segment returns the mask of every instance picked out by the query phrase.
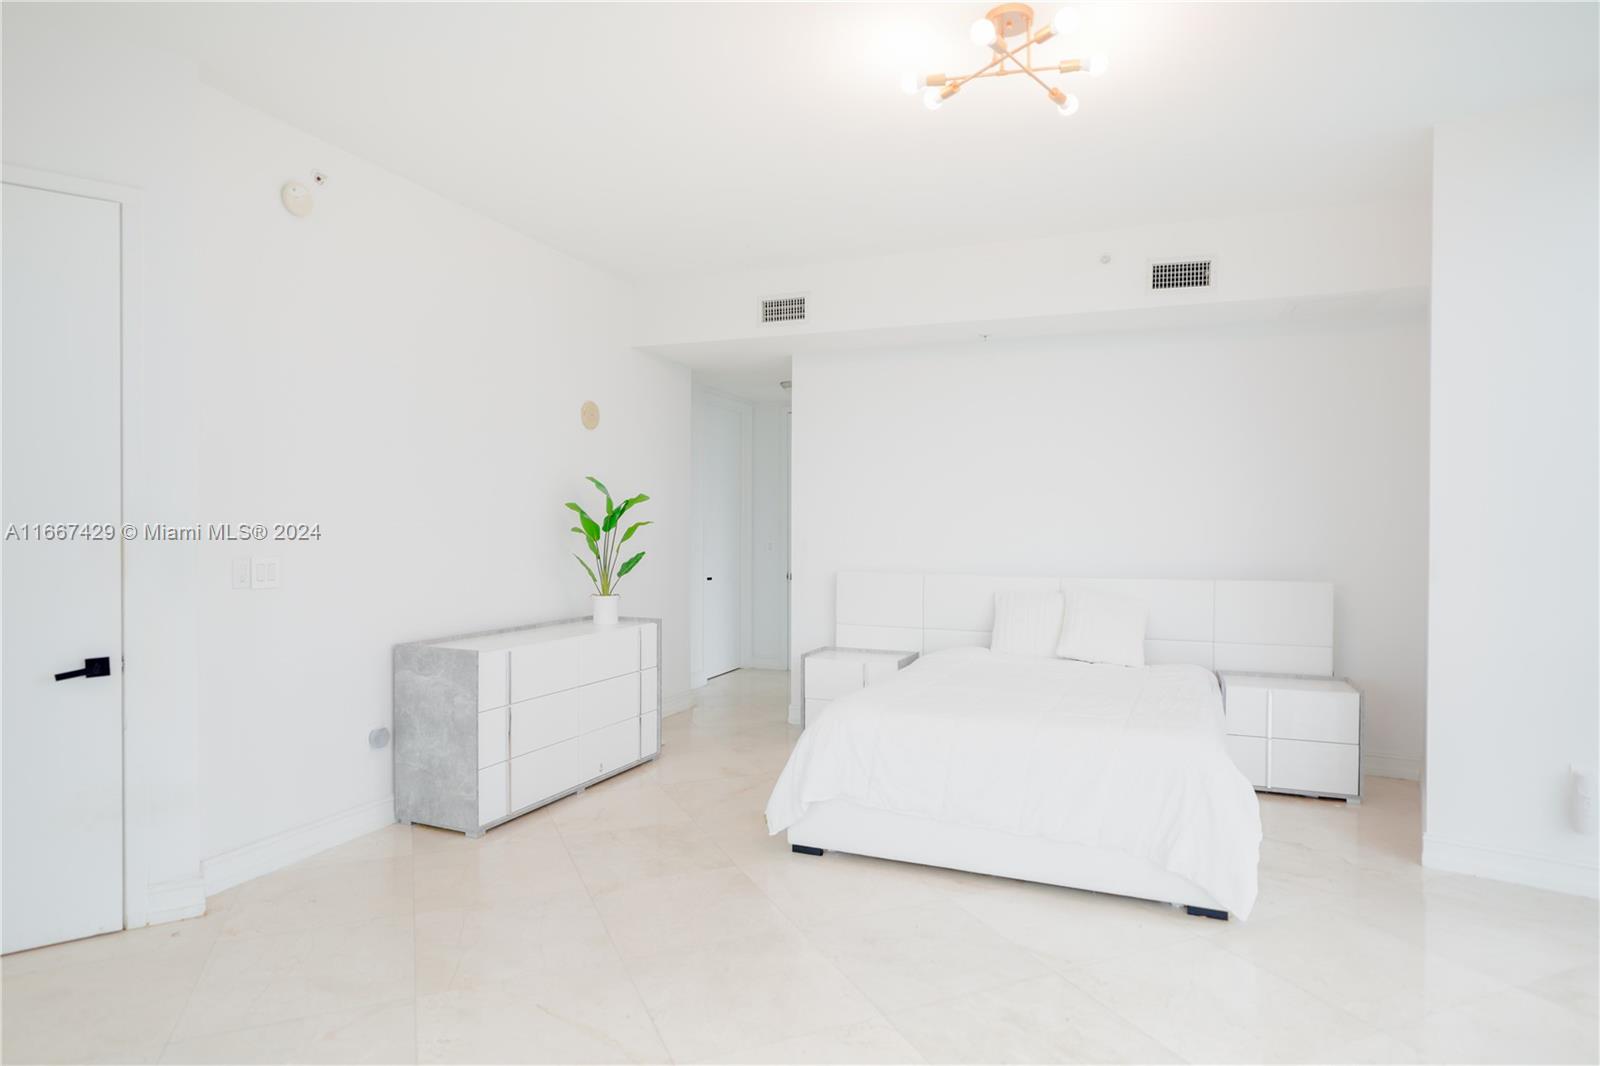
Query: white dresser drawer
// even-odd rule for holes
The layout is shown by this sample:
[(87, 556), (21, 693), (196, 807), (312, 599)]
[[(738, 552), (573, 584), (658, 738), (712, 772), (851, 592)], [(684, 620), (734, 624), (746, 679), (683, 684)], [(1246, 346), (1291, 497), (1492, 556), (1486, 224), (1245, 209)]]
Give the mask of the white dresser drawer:
[(656, 754), (659, 750), (659, 716), (657, 712), (651, 712), (640, 716), (640, 757)]
[(805, 695), (807, 699), (833, 699), (862, 688), (864, 684), (864, 670), (861, 661), (808, 658), (805, 662)]
[(573, 638), (568, 640), (550, 640), (514, 648), (510, 651), (510, 698), (513, 703), (576, 687), (581, 683), (577, 645), (584, 638)]
[(599, 776), (636, 761), (640, 752), (640, 729), (637, 717), (585, 734), (579, 738), (580, 768), (583, 779)]
[(480, 770), (478, 786), (478, 818), (480, 827), (504, 817), (509, 813), (508, 804), (508, 763), (502, 762)]
[(1229, 686), (1225, 693), (1225, 711), (1226, 729), (1229, 734), (1256, 737), (1267, 737), (1268, 701), (1268, 690), (1263, 688), (1236, 686)]
[(657, 624), (649, 623), (640, 627), (640, 667), (645, 668), (656, 667), (658, 663), (658, 645), (659, 641)]
[(640, 693), (639, 710), (641, 714), (659, 710), (658, 702), (659, 690), (658, 669), (651, 668), (640, 671)]
[(563, 741), (576, 738), (581, 732), (582, 689), (573, 689), (513, 704), (510, 708), (510, 754), (514, 757)]
[(1228, 735), (1224, 738), (1228, 752), (1233, 762), (1244, 774), (1254, 788), (1265, 788), (1267, 784), (1267, 739), (1249, 736)]
[(1276, 689), (1271, 692), (1270, 707), (1271, 738), (1355, 744), (1360, 740), (1359, 695), (1353, 691), (1340, 692), (1292, 689)]
[(580, 733), (588, 733), (624, 720), (637, 717), (639, 713), (639, 675), (635, 673), (584, 686), (580, 691)]
[(1360, 750), (1358, 745), (1293, 740), (1271, 739), (1269, 743), (1269, 762), (1268, 787), (1274, 789), (1354, 796), (1359, 795)]
[(507, 724), (509, 708), (501, 707), (478, 714), (478, 765), (480, 769), (494, 764), (503, 762), (509, 757)]
[(575, 787), (583, 780), (579, 756), (579, 740), (575, 738), (512, 759), (510, 763), (510, 796), (512, 810), (519, 810)]
[(581, 683), (586, 684), (638, 671), (640, 664), (640, 640), (638, 628), (628, 627), (612, 632), (606, 632), (589, 635), (578, 641), (578, 658)]
[(478, 710), (483, 711), (505, 706), (509, 701), (509, 656), (506, 650), (479, 652), (478, 657)]

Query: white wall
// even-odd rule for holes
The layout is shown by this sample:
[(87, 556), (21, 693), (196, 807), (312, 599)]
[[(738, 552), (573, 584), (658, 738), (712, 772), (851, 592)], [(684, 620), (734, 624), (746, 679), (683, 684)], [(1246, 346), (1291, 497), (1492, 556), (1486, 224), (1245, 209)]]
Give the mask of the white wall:
[(1415, 776), (1422, 747), (1426, 523), (1426, 324), (1420, 309), (1398, 316), (1123, 333), (796, 357), (794, 372), (794, 654), (832, 642), (834, 575), (843, 568), (1123, 577), (1325, 579), (1336, 583), (1335, 669), (1364, 689), (1369, 768)]
[(1570, 763), (1595, 765), (1599, 711), (1597, 603), (1597, 439), (1597, 315), (1600, 311), (1597, 233), (1597, 112), (1591, 96), (1443, 126), (1435, 130), (1429, 627), (1425, 865), (1595, 895), (1596, 840), (1572, 831), (1567, 819)]
[[(251, 550), (215, 543), (162, 556), (147, 579), (129, 568), (129, 691), (148, 670), (162, 689), (146, 723), (130, 708), (130, 775), (174, 782), (152, 799), (129, 792), (130, 821), (149, 802), (151, 868), (134, 874), (156, 884), (194, 876), (203, 857), (212, 889), (278, 861), (309, 841), (324, 843), (392, 819), (390, 752), (367, 748), (367, 731), (390, 720), (390, 648), (398, 641), (585, 612), (588, 591), (560, 503), (588, 491), (581, 475), (594, 473), (620, 491), (651, 493), (641, 545), (651, 556), (624, 584), (625, 611), (665, 617), (664, 683), (669, 698), (687, 689), (688, 372), (630, 349), (615, 310), (628, 292), (609, 277), (208, 89), (170, 59), (95, 40), (91, 14), (46, 7), (6, 10), (4, 159), (11, 163), (142, 187), (148, 196), (146, 383), (130, 391), (129, 486), (149, 500), (150, 521), (318, 521), (322, 541), (253, 551), (282, 558), (281, 590), (230, 591), (229, 560)], [(277, 204), (278, 185), (315, 167), (333, 176), (309, 219), (293, 219)], [(577, 409), (586, 398), (600, 403), (600, 429), (582, 430)]]
[[(636, 344), (667, 348), (686, 344), (689, 359), (708, 344), (735, 342), (727, 351), (743, 354), (756, 345), (811, 343), (830, 334), (857, 334), (853, 347), (904, 342), (872, 334), (960, 323), (1044, 322), (1061, 317), (1161, 312), (1176, 308), (1260, 301), (1299, 301), (1335, 295), (1424, 288), (1428, 281), (1428, 214), (1425, 204), (1404, 201), (1188, 221), (945, 249), (660, 279), (642, 287), (632, 336)], [(1187, 291), (1151, 291), (1148, 276), (1152, 260), (1209, 256), (1215, 263), (1212, 288)], [(790, 292), (808, 295), (807, 320), (793, 324), (760, 325), (760, 299)]]
[(790, 424), (789, 403), (753, 403), (751, 563), (751, 627), (749, 665), (756, 668), (787, 669), (788, 660), (789, 476)]

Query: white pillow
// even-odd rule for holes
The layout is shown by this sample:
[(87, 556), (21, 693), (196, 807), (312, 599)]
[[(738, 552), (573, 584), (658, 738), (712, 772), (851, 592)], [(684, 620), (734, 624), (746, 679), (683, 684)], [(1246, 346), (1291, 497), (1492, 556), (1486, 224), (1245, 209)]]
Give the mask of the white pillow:
[(1055, 653), (1060, 657), (1088, 662), (1130, 666), (1145, 666), (1144, 645), (1149, 606), (1139, 599), (1088, 588), (1076, 588), (1067, 592), (1060, 641)]
[(1048, 657), (1054, 653), (1061, 633), (1064, 598), (1060, 592), (1051, 590), (1020, 589), (996, 593), (995, 601), (995, 620), (990, 650), (1002, 653)]

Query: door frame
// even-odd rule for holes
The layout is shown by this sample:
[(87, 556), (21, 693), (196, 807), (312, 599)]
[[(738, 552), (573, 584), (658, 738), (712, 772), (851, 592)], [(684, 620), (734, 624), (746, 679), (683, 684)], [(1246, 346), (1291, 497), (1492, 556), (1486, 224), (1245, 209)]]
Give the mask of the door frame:
[[(0, 182), (42, 191), (109, 202), (119, 209), (120, 313), (118, 404), (118, 526), (125, 524), (129, 483), (127, 477), (128, 423), (127, 383), (131, 372), (142, 370), (142, 192), (135, 188), (4, 164), (0, 166)], [(127, 621), (129, 616), (128, 581), (128, 539), (119, 540), (119, 676), (121, 680), (122, 784), (121, 807), (123, 929), (148, 924), (149, 914), (146, 885), (130, 872), (144, 869), (145, 854), (136, 850), (137, 836), (129, 833), (130, 769), (127, 736), (131, 709), (142, 709), (141, 692), (126, 672)], [(203, 913), (204, 901), (202, 895), (197, 913)]]

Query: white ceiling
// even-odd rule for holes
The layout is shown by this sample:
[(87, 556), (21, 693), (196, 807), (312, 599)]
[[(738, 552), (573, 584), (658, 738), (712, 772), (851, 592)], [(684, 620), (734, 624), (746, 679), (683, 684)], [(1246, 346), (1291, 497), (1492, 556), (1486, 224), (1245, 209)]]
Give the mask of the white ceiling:
[(897, 90), (898, 76), (909, 67), (956, 72), (978, 60), (965, 28), (986, 8), (982, 2), (946, 5), (839, 4), (651, 5), (285, 4), (119, 5), (94, 12), (101, 29), (187, 54), (225, 91), (568, 252), (633, 277), (766, 265), (1241, 212), (1426, 194), (1429, 177), (1428, 130), (1435, 122), (1596, 84), (1595, 4), (1082, 4), (1083, 28), (1047, 57), (1108, 52), (1113, 66), (1103, 79), (1073, 78), (1083, 110), (1065, 120), (1022, 78), (974, 85), (936, 114)]

